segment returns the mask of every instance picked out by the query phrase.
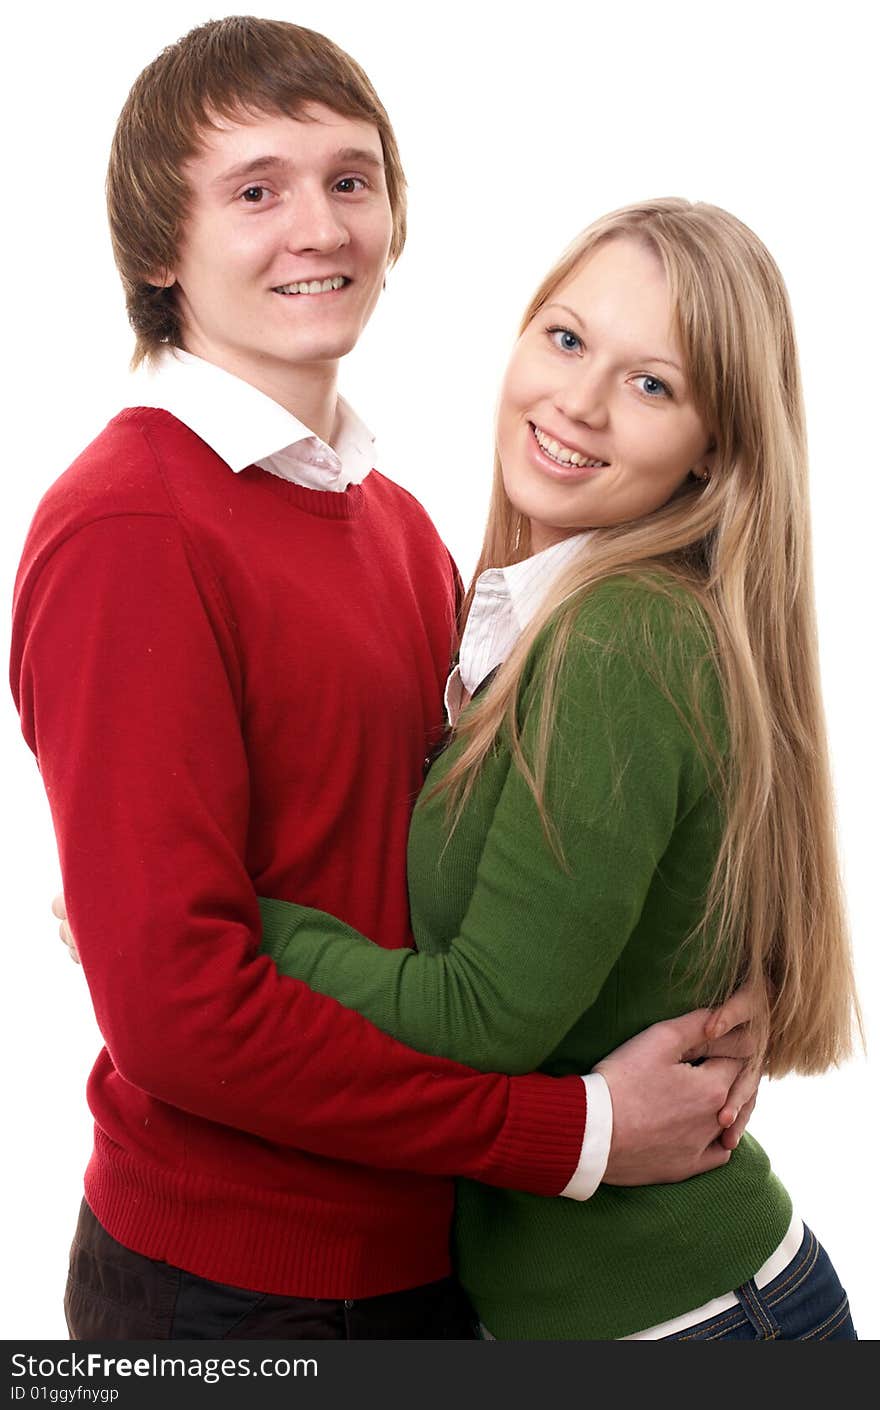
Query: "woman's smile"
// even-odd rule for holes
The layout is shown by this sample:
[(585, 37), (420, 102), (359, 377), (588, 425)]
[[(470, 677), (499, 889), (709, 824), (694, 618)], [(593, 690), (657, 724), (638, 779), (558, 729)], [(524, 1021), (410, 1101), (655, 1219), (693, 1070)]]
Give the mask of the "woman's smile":
[(608, 468), (608, 462), (578, 449), (556, 438), (543, 428), (529, 421), (528, 426), (537, 449), (536, 463), (550, 474), (561, 474), (563, 479), (573, 480), (587, 477), (598, 469)]

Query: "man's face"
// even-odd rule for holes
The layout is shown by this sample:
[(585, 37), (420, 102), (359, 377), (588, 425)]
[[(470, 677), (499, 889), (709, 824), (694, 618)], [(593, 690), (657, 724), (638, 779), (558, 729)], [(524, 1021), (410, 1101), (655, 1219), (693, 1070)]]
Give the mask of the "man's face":
[(392, 225), (380, 137), (375, 126), (314, 104), (297, 120), (280, 114), (251, 116), (239, 122), (224, 120), (207, 132), (202, 149), (183, 169), (192, 195), (176, 265), (166, 275), (175, 282), (185, 348), (275, 396), (294, 370), (327, 369), (354, 346), (378, 299), (388, 262)]

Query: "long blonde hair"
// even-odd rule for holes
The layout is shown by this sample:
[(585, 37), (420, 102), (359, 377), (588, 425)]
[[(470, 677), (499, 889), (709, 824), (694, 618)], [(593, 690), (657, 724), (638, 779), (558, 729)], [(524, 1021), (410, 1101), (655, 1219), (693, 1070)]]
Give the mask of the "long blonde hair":
[[(520, 333), (596, 246), (615, 238), (636, 239), (657, 254), (666, 272), (691, 394), (715, 445), (711, 483), (688, 482), (667, 504), (640, 520), (594, 531), (587, 552), (566, 570), (488, 689), (468, 713), (458, 732), (464, 746), (443, 783), (458, 814), (500, 732), (507, 738), (551, 834), (543, 800), (558, 673), (584, 594), (600, 582), (623, 573), (683, 587), (697, 622), (705, 612), (714, 632), (714, 652), (725, 699), (730, 751), (723, 772), (725, 828), (700, 930), (713, 938), (704, 973), (716, 976), (702, 997), (713, 1002), (748, 980), (764, 998), (755, 1026), (766, 1043), (769, 1074), (820, 1072), (851, 1053), (853, 1018), (858, 1018), (835, 837), (831, 783), (820, 689), (811, 561), (805, 424), (797, 352), (787, 292), (774, 260), (752, 231), (719, 207), (672, 198), (630, 206), (599, 219), (577, 238), (543, 281), (525, 312)], [(529, 555), (528, 526), (505, 494), (498, 452), (484, 546), (474, 575)], [(534, 757), (526, 759), (517, 718), (517, 695), (523, 669), (537, 636), (553, 621)], [(464, 603), (463, 622), (473, 597), (473, 583)]]

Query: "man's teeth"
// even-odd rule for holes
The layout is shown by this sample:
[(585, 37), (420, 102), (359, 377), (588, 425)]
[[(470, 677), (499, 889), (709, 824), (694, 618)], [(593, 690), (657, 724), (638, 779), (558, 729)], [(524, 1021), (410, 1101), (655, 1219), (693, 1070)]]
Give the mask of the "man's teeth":
[(578, 467), (600, 468), (608, 463), (601, 460), (591, 459), (559, 443), (536, 426), (533, 426), (533, 433), (542, 450), (552, 459), (561, 464), (569, 464)]
[(334, 276), (331, 278), (294, 283), (278, 287), (275, 291), (286, 295), (303, 294), (313, 294), (324, 293), (342, 288), (348, 281), (344, 276)]

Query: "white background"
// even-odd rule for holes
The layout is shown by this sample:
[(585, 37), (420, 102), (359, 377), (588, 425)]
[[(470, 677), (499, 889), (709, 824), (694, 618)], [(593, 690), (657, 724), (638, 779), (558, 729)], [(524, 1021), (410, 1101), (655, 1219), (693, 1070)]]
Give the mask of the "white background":
[[(379, 466), (422, 498), (467, 575), (475, 561), (487, 496), (495, 390), (517, 319), (539, 278), (569, 238), (598, 214), (633, 199), (670, 193), (706, 199), (732, 209), (764, 238), (787, 276), (798, 326), (809, 411), (817, 583), (824, 680), (853, 934), (865, 1008), (876, 1029), (877, 593), (877, 228), (868, 192), (877, 182), (869, 7), (847, 0), (821, 10), (801, 4), (581, 3), (407, 5), (323, 0), (269, 12), (323, 31), (355, 55), (369, 72), (395, 124), (410, 182), (410, 242), (366, 336), (344, 373), (342, 387), (379, 435)], [(203, 0), (153, 0), (124, 11), (85, 0), (73, 6), (32, 6), (6, 23), (4, 279), (5, 511), (2, 517), (2, 589), (8, 600), (21, 544), (39, 495), (116, 409), (131, 342), (104, 224), (102, 182), (112, 128), (131, 81), (162, 46), (211, 15)], [(8, 699), (2, 702), (5, 1052), (3, 1328), (5, 1338), (65, 1336), (61, 1305), (68, 1250), (91, 1138), (82, 1088), (98, 1044), (84, 979), (62, 952), (48, 908), (59, 881), (50, 819), (37, 772)], [(880, 1333), (874, 1221), (877, 1092), (864, 1059), (830, 1076), (767, 1085), (751, 1127), (843, 1276), (863, 1338)]]

